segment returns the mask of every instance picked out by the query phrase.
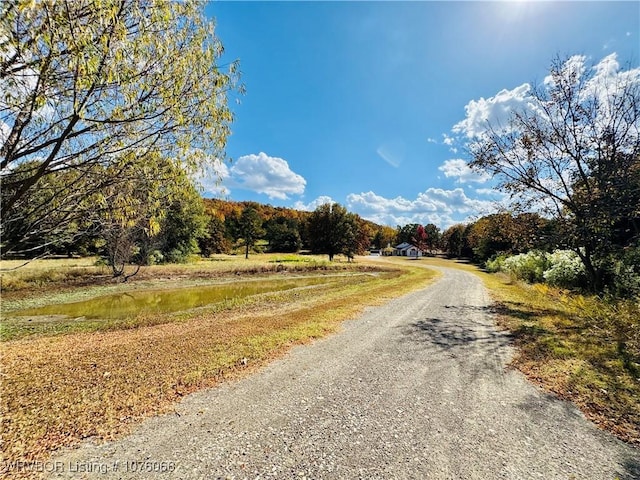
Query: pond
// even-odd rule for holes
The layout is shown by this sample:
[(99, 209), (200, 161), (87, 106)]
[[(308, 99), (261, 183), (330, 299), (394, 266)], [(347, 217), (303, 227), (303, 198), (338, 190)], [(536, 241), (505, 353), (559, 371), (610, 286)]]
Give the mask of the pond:
[(141, 314), (158, 314), (182, 311), (218, 303), (233, 299), (239, 299), (263, 293), (282, 291), (297, 288), (323, 284), (336, 280), (336, 276), (316, 276), (257, 281), (249, 281), (210, 285), (159, 290), (135, 291), (104, 296), (73, 303), (57, 304), (11, 312), (12, 317), (29, 317), (29, 321), (38, 321), (38, 317), (50, 319), (77, 318), (104, 320), (121, 320), (134, 317)]

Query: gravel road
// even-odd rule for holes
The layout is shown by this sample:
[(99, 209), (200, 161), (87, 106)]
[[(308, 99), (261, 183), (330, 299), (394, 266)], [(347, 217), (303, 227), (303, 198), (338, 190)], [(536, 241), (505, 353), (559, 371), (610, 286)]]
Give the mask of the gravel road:
[(345, 323), (342, 332), (309, 345), (295, 348), (289, 354), (247, 378), (185, 397), (174, 413), (146, 420), (133, 434), (118, 441), (97, 446), (89, 444), (56, 457), (53, 478), (137, 478), (184, 479), (246, 478), (349, 479), (636, 479), (640, 478), (640, 451), (595, 428), (573, 405), (541, 392), (516, 371), (505, 369), (512, 352), (507, 334), (495, 330), (488, 308), (490, 298), (479, 280), (470, 273), (442, 268), (443, 277), (427, 288), (366, 311), (360, 318)]

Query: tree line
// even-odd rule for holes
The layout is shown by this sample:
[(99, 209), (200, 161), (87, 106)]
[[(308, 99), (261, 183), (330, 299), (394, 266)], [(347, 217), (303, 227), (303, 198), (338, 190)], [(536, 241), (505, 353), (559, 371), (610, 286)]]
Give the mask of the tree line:
[(338, 204), (323, 205), (314, 212), (266, 214), (266, 209), (255, 204), (232, 207), (203, 203), (192, 179), (199, 171), (220, 172), (233, 115), (228, 105), (229, 96), (243, 94), (238, 62), (220, 65), (223, 47), (200, 1), (95, 0), (91, 2), (8, 0), (0, 3), (0, 256), (30, 258), (60, 252), (100, 253), (118, 275), (124, 275), (125, 265), (179, 261), (198, 251), (204, 254), (230, 250), (242, 238), (245, 256), (263, 240), (271, 251), (294, 251), (302, 249), (350, 258), (373, 245), (380, 249), (406, 240), (427, 251), (442, 249), (453, 255), (468, 255), (485, 262), (497, 254), (562, 248), (572, 251), (585, 270), (587, 289), (603, 294), (620, 278), (640, 276), (640, 68), (621, 68), (613, 54), (590, 66), (583, 55), (553, 60), (544, 81), (529, 86), (520, 102), (511, 102), (508, 118), (489, 120), (465, 130), (463, 121), (453, 129), (465, 134), (471, 168), (491, 176), (508, 198), (510, 214), (498, 214), (447, 229), (440, 238), (433, 226), (410, 225), (396, 229), (372, 225)]

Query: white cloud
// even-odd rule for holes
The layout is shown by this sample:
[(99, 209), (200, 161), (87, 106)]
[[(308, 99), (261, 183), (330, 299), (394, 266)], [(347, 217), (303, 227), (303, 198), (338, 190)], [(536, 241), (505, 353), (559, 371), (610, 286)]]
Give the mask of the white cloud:
[(491, 177), (485, 172), (477, 172), (471, 169), (465, 160), (459, 159), (451, 159), (445, 161), (438, 169), (444, 173), (445, 177), (450, 178), (452, 177), (457, 178), (456, 182), (459, 183), (469, 183), (468, 182), (483, 183), (487, 182)]
[[(586, 70), (585, 62), (587, 57), (583, 55), (574, 55), (567, 59), (563, 64), (561, 69), (563, 78), (568, 79), (572, 78), (576, 84), (579, 83), (580, 79), (584, 74)], [(547, 75), (544, 80), (544, 85), (549, 86), (553, 85), (554, 81), (552, 75)]]
[(209, 162), (202, 172), (195, 176), (196, 183), (200, 184), (206, 193), (219, 197), (229, 196), (230, 192), (223, 184), (229, 177), (230, 173), (227, 164), (217, 158)]
[(476, 188), (475, 191), (477, 194), (496, 197), (504, 198), (508, 195), (503, 192), (495, 189), (489, 188)]
[[(640, 85), (640, 67), (622, 71), (616, 53), (610, 53), (591, 67), (587, 66), (588, 58), (583, 55), (575, 55), (568, 58), (560, 67), (560, 75), (564, 82), (573, 82), (579, 93), (578, 101), (585, 102), (596, 100), (599, 106), (598, 115), (592, 125), (587, 125), (583, 135), (599, 138), (602, 129), (611, 127), (611, 120), (616, 112), (609, 112), (610, 106), (618, 107), (619, 103), (617, 99), (623, 86), (631, 84)], [(470, 139), (484, 136), (489, 126), (498, 133), (506, 133), (512, 131), (508, 121), (514, 112), (532, 113), (545, 122), (564, 121), (565, 110), (552, 108), (548, 109), (543, 108), (540, 102), (533, 97), (531, 86), (526, 83), (511, 90), (504, 89), (488, 99), (471, 100), (465, 107), (466, 117), (451, 128), (454, 133), (464, 135)], [(619, 130), (632, 139), (638, 136), (638, 125), (619, 123)], [(552, 75), (548, 75), (539, 87), (551, 93), (555, 81)], [(444, 135), (445, 143), (453, 142), (452, 138)]]
[[(489, 124), (495, 129), (508, 129), (510, 117), (513, 111), (521, 110), (529, 105), (531, 87), (527, 82), (511, 90), (503, 89), (494, 96), (487, 99), (472, 100), (465, 106), (466, 118), (453, 126), (453, 132), (465, 135), (470, 138), (482, 136), (485, 132)], [(445, 135), (445, 142), (447, 138)]]
[(378, 195), (371, 191), (358, 194), (350, 194), (347, 198), (347, 208), (363, 217), (376, 223), (390, 226), (405, 225), (411, 223), (434, 223), (442, 229), (459, 222), (466, 221), (475, 216), (495, 211), (494, 202), (469, 198), (462, 188), (447, 190), (436, 188), (430, 188), (418, 194), (415, 199), (407, 199), (402, 197), (386, 198)]
[(452, 153), (457, 154), (458, 150), (456, 146), (455, 146), (457, 141), (456, 137), (450, 136), (446, 134), (442, 134), (443, 138), (443, 144), (449, 146), (449, 149)]
[(313, 211), (320, 206), (326, 204), (331, 203), (329, 204), (335, 203), (333, 199), (329, 196), (320, 196), (308, 204), (304, 204), (301, 200), (295, 203), (292, 208), (303, 211)]
[(229, 170), (229, 174), (223, 182), (226, 187), (246, 189), (266, 195), (272, 199), (286, 200), (291, 195), (300, 195), (304, 193), (306, 182), (304, 178), (291, 170), (286, 160), (276, 157), (272, 157), (261, 151), (258, 155), (252, 154), (239, 157)]

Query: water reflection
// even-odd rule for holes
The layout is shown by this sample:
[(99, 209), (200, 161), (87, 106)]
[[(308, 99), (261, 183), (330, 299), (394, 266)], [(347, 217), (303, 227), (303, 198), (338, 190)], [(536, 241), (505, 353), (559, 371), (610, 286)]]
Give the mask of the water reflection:
[(41, 316), (62, 315), (73, 318), (83, 317), (87, 319), (126, 319), (140, 314), (167, 313), (185, 310), (222, 302), (229, 299), (237, 299), (263, 293), (281, 291), (301, 287), (323, 284), (336, 280), (336, 277), (323, 276), (321, 277), (306, 277), (277, 280), (252, 281), (194, 287), (124, 293), (99, 297), (81, 302), (52, 305), (13, 312), (15, 316)]

